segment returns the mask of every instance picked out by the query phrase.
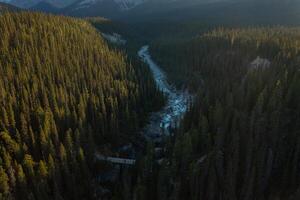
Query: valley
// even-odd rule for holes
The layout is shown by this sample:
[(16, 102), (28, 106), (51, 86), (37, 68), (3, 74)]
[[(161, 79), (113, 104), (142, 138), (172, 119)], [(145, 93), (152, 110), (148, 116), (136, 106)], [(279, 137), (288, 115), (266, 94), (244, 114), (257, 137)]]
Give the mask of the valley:
[[(171, 137), (174, 132), (179, 125), (192, 100), (192, 95), (186, 90), (178, 90), (168, 82), (165, 74), (159, 66), (152, 59), (149, 50), (149, 46), (142, 46), (138, 52), (138, 55), (143, 62), (145, 62), (150, 69), (156, 84), (159, 90), (162, 91), (165, 96), (165, 105), (161, 109), (150, 114), (147, 124), (141, 128), (141, 135), (147, 142), (136, 141), (132, 143), (121, 146), (118, 151), (120, 156), (117, 154), (111, 157), (97, 152), (95, 156), (97, 162), (109, 164), (112, 166), (104, 171), (104, 172), (100, 170), (96, 177), (97, 180), (101, 183), (105, 183), (104, 178), (105, 177), (115, 184), (121, 179), (124, 179), (121, 174), (122, 172), (130, 171), (133, 166), (140, 161), (141, 151), (143, 151), (143, 144), (152, 143), (154, 149), (158, 150), (162, 153), (153, 157), (153, 162), (160, 163), (165, 159), (163, 155), (166, 147), (166, 139)], [(106, 183), (107, 188), (103, 188), (99, 193), (99, 197), (104, 196), (108, 194), (112, 195), (114, 188), (112, 188)], [(115, 176), (119, 177), (116, 180)], [(137, 142), (139, 143), (134, 145)]]
[(300, 26), (300, 3), (296, 0), (280, 1), (260, 0), (77, 0), (3, 0), (0, 5), (0, 200), (233, 200), (300, 200)]

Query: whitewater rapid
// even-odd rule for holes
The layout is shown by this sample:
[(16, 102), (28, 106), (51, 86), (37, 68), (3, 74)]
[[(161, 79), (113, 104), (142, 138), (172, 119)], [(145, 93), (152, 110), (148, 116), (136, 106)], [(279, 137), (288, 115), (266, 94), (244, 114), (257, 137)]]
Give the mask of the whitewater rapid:
[(191, 95), (186, 91), (178, 90), (167, 82), (167, 79), (165, 74), (159, 66), (153, 61), (149, 52), (149, 46), (143, 46), (138, 52), (138, 56), (148, 65), (152, 73), (156, 83), (159, 89), (165, 94), (167, 98), (167, 102), (164, 108), (158, 112), (152, 113), (151, 118), (150, 116), (149, 124), (145, 127), (144, 132), (148, 137), (155, 138), (160, 137), (164, 134), (169, 134), (170, 127), (175, 127), (186, 111), (187, 111), (189, 103), (191, 99)]

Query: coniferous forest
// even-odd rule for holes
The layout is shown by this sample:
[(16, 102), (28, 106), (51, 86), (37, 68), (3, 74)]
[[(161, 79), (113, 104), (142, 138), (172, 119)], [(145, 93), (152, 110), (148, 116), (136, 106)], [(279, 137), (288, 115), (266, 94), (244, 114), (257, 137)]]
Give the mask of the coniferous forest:
[[(207, 4), (203, 1), (191, 0), (185, 2), (179, 0), (149, 1), (126, 0), (98, 1), (74, 0), (48, 1), (40, 0), (0, 1), (0, 200), (300, 200), (300, 29), (297, 25), (300, 5), (297, 1), (281, 2), (237, 0), (228, 2), (222, 0)], [(101, 13), (108, 17), (113, 16), (111, 20), (103, 17)], [(251, 14), (256, 9), (257, 15)]]
[(161, 187), (166, 187), (156, 195), (158, 199), (193, 199), (198, 200), (231, 199), (241, 199), (245, 200), (258, 199), (282, 199), (295, 200), (300, 198), (299, 160), (300, 90), (299, 46), (300, 38), (300, 28), (291, 28), (277, 27), (274, 28), (218, 29), (186, 42), (155, 42), (152, 47), (152, 53), (168, 73), (171, 80), (177, 81), (178, 88), (184, 84), (197, 93), (195, 99), (176, 134), (174, 143), (168, 150), (169, 154), (167, 162), (160, 168), (158, 178), (163, 180)]
[[(93, 199), (93, 189), (91, 179), (93, 157), (98, 145), (115, 145), (134, 136), (141, 125), (145, 123), (147, 113), (160, 107), (162, 97), (156, 88), (150, 75), (149, 70), (133, 60), (135, 67), (121, 52), (108, 48), (106, 43), (89, 23), (83, 20), (25, 12), (18, 14), (9, 13), (0, 16), (0, 92), (1, 109), (0, 132), (0, 199)], [(157, 101), (149, 101), (150, 98)]]

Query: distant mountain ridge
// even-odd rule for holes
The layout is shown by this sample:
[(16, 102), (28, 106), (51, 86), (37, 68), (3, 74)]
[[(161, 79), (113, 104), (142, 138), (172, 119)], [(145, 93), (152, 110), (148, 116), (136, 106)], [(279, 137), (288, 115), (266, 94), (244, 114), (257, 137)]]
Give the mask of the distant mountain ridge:
[(30, 8), (30, 10), (37, 11), (39, 11), (47, 13), (54, 13), (52, 14), (60, 13), (60, 8), (59, 8), (55, 6), (50, 3), (42, 1), (42, 2), (37, 3), (37, 4)]
[[(201, 21), (208, 24), (217, 24), (228, 25), (232, 24), (247, 25), (296, 25), (300, 24), (300, 1), (296, 0), (287, 0), (285, 1), (273, 0), (189, 0), (1, 0), (8, 1), (14, 5), (18, 5), (22, 2), (22, 7), (28, 7), (29, 4), (36, 3), (29, 8), (32, 10), (78, 17), (97, 17), (99, 16), (115, 20), (129, 22), (162, 21)], [(62, 4), (68, 6), (62, 7)]]
[(81, 16), (117, 16), (125, 12), (130, 11), (135, 8), (144, 5), (150, 8), (154, 5), (158, 7), (168, 5), (166, 4), (174, 5), (178, 4), (183, 5), (188, 5), (193, 2), (195, 3), (204, 2), (226, 1), (228, 0), (0, 0), (0, 1), (14, 5), (23, 8), (33, 8), (33, 10), (38, 9), (49, 11), (53, 10), (53, 7), (59, 8), (61, 13), (67, 13), (68, 15)]
[(74, 16), (101, 16), (111, 18), (117, 18), (119, 19), (133, 14), (144, 13), (142, 14), (148, 13), (155, 14), (159, 10), (165, 10), (183, 7), (190, 6), (197, 4), (220, 1), (228, 1), (226, 0), (80, 0), (65, 8), (62, 11), (63, 14)]
[[(119, 9), (124, 10), (129, 10), (139, 5), (144, 3), (149, 0), (110, 0), (111, 3), (116, 3), (114, 4), (118, 5)], [(96, 4), (102, 3), (103, 4), (108, 3), (107, 1), (103, 0), (85, 0), (75, 3), (79, 6), (87, 7), (92, 6)]]
[(120, 9), (124, 10), (128, 10), (138, 5), (143, 3), (149, 0), (108, 0), (110, 1), (102, 0), (0, 0), (0, 2), (8, 3), (19, 7), (30, 8), (42, 3), (47, 3), (52, 5), (53, 6), (62, 8), (63, 7), (69, 6), (73, 4), (79, 6), (87, 6), (85, 7), (91, 6), (95, 4), (102, 3), (114, 3), (118, 5)]
[(69, 5), (79, 0), (0, 0), (2, 2), (11, 4), (15, 6), (17, 6), (23, 8), (30, 8), (37, 5), (37, 4), (42, 3), (48, 3), (52, 5), (52, 6), (59, 7), (61, 8)]
[(16, 7), (9, 4), (0, 2), (0, 15), (2, 12), (11, 11), (16, 11), (20, 10), (20, 9)]

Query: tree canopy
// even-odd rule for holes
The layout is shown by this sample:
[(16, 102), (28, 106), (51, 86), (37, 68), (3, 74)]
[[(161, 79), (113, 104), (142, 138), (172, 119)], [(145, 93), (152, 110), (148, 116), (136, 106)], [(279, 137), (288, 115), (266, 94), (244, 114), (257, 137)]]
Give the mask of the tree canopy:
[(109, 48), (98, 32), (87, 21), (67, 17), (25, 12), (19, 13), (5, 13), (0, 16), (0, 152), (0, 185), (1, 199), (90, 199), (94, 197), (91, 179), (91, 169), (95, 148), (95, 144), (99, 145), (115, 146), (135, 136), (140, 126), (144, 123), (148, 113), (159, 106), (153, 100), (162, 98), (153, 81), (148, 70), (138, 62), (134, 60), (130, 61), (124, 54), (119, 51)]

